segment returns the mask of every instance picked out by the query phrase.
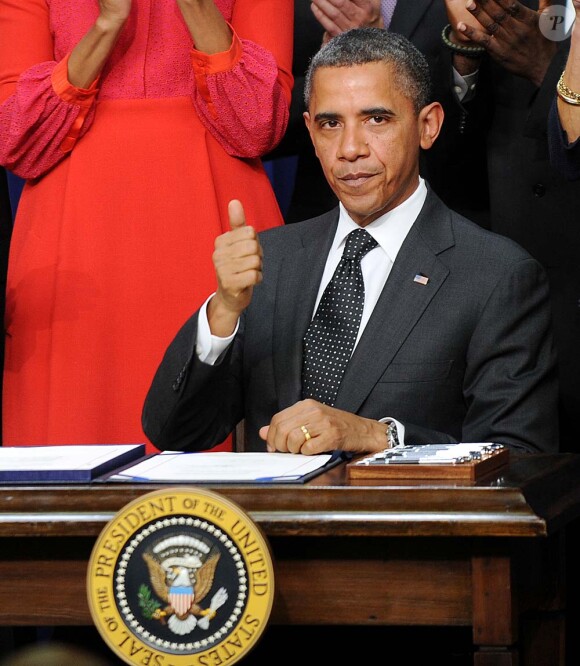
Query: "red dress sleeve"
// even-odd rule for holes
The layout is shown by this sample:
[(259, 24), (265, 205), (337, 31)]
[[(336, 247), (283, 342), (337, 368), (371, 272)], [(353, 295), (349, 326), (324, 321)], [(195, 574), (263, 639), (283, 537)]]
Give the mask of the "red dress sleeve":
[(42, 175), (60, 161), (71, 150), (77, 138), (85, 132), (92, 121), (95, 97), (97, 93), (96, 83), (85, 91), (69, 85), (67, 78), (68, 57), (57, 63), (54, 58), (52, 37), (50, 33), (48, 10), (45, 0), (0, 0), (0, 163), (18, 176), (32, 178)]
[(280, 142), (288, 124), (290, 100), (293, 82), (292, 72), (293, 28), (294, 9), (291, 0), (236, 0), (230, 27), (234, 32), (232, 44), (227, 52), (209, 55), (193, 50), (192, 57), (196, 86), (193, 92), (193, 101), (203, 123), (228, 154), (246, 158), (260, 157), (270, 151)]

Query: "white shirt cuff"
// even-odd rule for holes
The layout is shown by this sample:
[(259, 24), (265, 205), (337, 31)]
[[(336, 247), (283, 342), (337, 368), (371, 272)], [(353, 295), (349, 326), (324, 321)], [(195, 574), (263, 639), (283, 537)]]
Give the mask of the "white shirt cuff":
[(212, 335), (210, 329), (207, 314), (207, 305), (215, 293), (210, 295), (200, 309), (198, 316), (196, 354), (200, 361), (210, 365), (215, 365), (222, 355), (227, 349), (233, 340), (239, 328), (239, 321), (237, 322), (236, 327), (231, 336), (223, 338)]
[(393, 423), (397, 430), (398, 439), (399, 445), (405, 445), (405, 427), (402, 423), (395, 419), (391, 417), (385, 417), (380, 419), (379, 418), (379, 422), (384, 423)]

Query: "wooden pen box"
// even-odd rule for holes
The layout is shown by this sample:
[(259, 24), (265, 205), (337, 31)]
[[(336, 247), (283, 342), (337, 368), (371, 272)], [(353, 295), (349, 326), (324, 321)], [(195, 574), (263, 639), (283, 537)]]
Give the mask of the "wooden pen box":
[[(386, 450), (383, 454), (366, 455), (353, 461), (347, 465), (349, 479), (442, 479), (468, 481), (475, 481), (507, 465), (509, 461), (509, 448), (496, 445), (492, 450), (489, 445), (473, 445), (473, 455), (459, 455), (457, 447), (466, 445), (451, 445), (439, 448), (437, 455), (428, 452), (429, 446), (425, 446), (425, 455), (420, 457), (414, 454), (423, 447), (398, 447)], [(408, 459), (405, 458), (405, 449), (410, 451)], [(453, 462), (441, 462), (450, 458)], [(386, 457), (390, 451), (392, 457)], [(400, 457), (393, 457), (400, 453)]]

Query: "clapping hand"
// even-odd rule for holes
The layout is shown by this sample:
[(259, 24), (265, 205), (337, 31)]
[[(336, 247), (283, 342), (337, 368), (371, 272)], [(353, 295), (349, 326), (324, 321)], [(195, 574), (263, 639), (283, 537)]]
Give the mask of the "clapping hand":
[(347, 30), (364, 26), (375, 27), (383, 27), (380, 5), (380, 0), (312, 0), (311, 7), (312, 13), (325, 30), (323, 43)]
[(458, 0), (445, 0), (450, 23), (458, 39), (483, 46), (492, 58), (508, 71), (532, 81), (536, 86), (540, 86), (557, 47), (557, 43), (545, 37), (539, 28), (539, 15), (552, 4), (551, 0), (541, 0), (538, 11), (531, 10), (516, 0)]
[(132, 0), (99, 0), (100, 17), (104, 20), (119, 24), (124, 24), (129, 15), (131, 8)]

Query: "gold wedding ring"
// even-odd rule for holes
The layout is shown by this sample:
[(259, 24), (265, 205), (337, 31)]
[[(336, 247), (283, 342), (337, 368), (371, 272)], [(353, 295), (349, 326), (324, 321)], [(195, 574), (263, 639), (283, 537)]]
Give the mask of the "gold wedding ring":
[(310, 440), (311, 438), (311, 436), (306, 426), (304, 425), (303, 425), (300, 427), (305, 437), (305, 440), (306, 442)]

